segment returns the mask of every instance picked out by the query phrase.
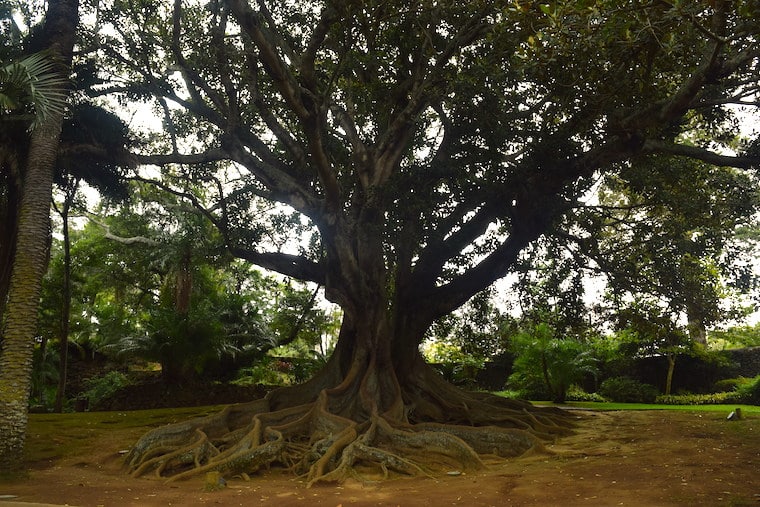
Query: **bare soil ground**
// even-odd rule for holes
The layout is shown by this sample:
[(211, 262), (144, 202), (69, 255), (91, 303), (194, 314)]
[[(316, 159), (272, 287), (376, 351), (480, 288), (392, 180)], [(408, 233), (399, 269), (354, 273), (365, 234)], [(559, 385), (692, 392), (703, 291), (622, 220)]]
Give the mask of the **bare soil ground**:
[(137, 419), (140, 412), (115, 413), (109, 417), (82, 422), (77, 442), (57, 437), (57, 432), (39, 421), (30, 425), (30, 446), (44, 451), (44, 445), (67, 447), (65, 452), (51, 452), (51, 457), (31, 462), (28, 478), (0, 484), (0, 497), (13, 496), (7, 504), (0, 501), (0, 507), (16, 502), (32, 502), (88, 506), (203, 506), (410, 506), (619, 506), (661, 506), (684, 505), (727, 506), (760, 506), (760, 416), (751, 415), (740, 421), (727, 422), (724, 414), (705, 412), (647, 411), (603, 412), (578, 411), (579, 423), (577, 433), (547, 446), (552, 454), (539, 454), (491, 464), (483, 472), (428, 478), (399, 478), (382, 481), (352, 481), (339, 485), (322, 485), (307, 489), (301, 479), (275, 469), (247, 480), (231, 478), (223, 490), (205, 492), (203, 478), (170, 484), (154, 478), (131, 478), (122, 471), (120, 450), (128, 448), (146, 429), (144, 419), (132, 425), (120, 423), (114, 418)]

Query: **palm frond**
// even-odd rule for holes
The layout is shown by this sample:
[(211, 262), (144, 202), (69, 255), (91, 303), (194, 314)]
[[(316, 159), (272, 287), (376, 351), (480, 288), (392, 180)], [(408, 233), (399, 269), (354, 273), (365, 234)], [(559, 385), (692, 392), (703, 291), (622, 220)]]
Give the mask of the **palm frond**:
[(56, 66), (55, 60), (46, 52), (39, 52), (31, 55), (19, 61), (10, 63), (0, 67), (0, 114), (9, 114), (13, 115), (29, 113), (23, 109), (26, 104), (33, 108), (33, 127), (54, 113), (62, 113), (66, 107), (68, 95), (67, 91), (68, 81), (66, 77), (60, 73)]

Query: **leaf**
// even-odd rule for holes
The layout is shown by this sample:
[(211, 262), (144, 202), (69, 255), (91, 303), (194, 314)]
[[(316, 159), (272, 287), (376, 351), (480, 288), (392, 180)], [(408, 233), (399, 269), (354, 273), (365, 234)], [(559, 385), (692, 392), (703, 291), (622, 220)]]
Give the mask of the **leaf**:
[(68, 95), (67, 91), (68, 81), (57, 69), (54, 59), (46, 52), (39, 52), (31, 55), (19, 61), (10, 63), (0, 68), (0, 101), (4, 110), (8, 110), (12, 114), (22, 113), (23, 105), (28, 103), (33, 107), (35, 115), (32, 128), (52, 114), (62, 114), (66, 106)]

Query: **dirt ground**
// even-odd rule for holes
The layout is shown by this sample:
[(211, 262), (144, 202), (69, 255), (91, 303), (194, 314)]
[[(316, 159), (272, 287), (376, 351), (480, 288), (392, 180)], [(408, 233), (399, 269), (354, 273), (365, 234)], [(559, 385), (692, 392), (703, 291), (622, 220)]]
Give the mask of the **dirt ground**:
[[(662, 411), (598, 412), (578, 411), (579, 425), (577, 433), (547, 446), (552, 454), (539, 454), (490, 465), (486, 471), (434, 478), (402, 478), (379, 482), (348, 482), (342, 485), (322, 485), (306, 489), (302, 480), (282, 472), (271, 471), (247, 481), (231, 478), (224, 490), (205, 492), (203, 478), (170, 484), (154, 478), (133, 479), (121, 471), (121, 450), (143, 432), (141, 428), (98, 429), (82, 442), (82, 452), (73, 457), (33, 463), (28, 479), (0, 484), (0, 507), (19, 501), (87, 506), (252, 506), (482, 506), (616, 506), (620, 505), (643, 506), (698, 505), (713, 506), (760, 506), (760, 416), (754, 414), (740, 421), (727, 422), (723, 413)], [(39, 434), (29, 438), (46, 438)]]

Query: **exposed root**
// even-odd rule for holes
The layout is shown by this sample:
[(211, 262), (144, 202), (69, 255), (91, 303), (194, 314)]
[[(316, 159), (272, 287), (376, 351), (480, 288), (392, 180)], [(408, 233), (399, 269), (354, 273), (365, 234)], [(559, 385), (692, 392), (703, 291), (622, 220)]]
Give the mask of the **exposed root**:
[(304, 477), (308, 486), (321, 482), (340, 482), (351, 477), (362, 479), (360, 471), (373, 471), (385, 477), (395, 474), (414, 476), (431, 476), (442, 471), (459, 470), (478, 470), (484, 466), (481, 456), (509, 458), (536, 451), (546, 452), (541, 440), (551, 440), (570, 431), (572, 424), (564, 413), (538, 409), (528, 404), (480, 394), (451, 391), (445, 406), (449, 412), (437, 422), (430, 422), (432, 412), (441, 412), (441, 404), (435, 405), (432, 396), (418, 397), (414, 406), (397, 404), (404, 410), (387, 410), (380, 413), (372, 403), (373, 413), (367, 418), (336, 415), (336, 406), (344, 413), (347, 402), (334, 399), (352, 391), (342, 387), (322, 390), (314, 402), (270, 411), (267, 400), (229, 407), (216, 415), (152, 430), (140, 439), (126, 458), (126, 465), (135, 477), (151, 472), (170, 481), (183, 479), (214, 471), (228, 477), (237, 476), (245, 477), (269, 466), (283, 466)]

